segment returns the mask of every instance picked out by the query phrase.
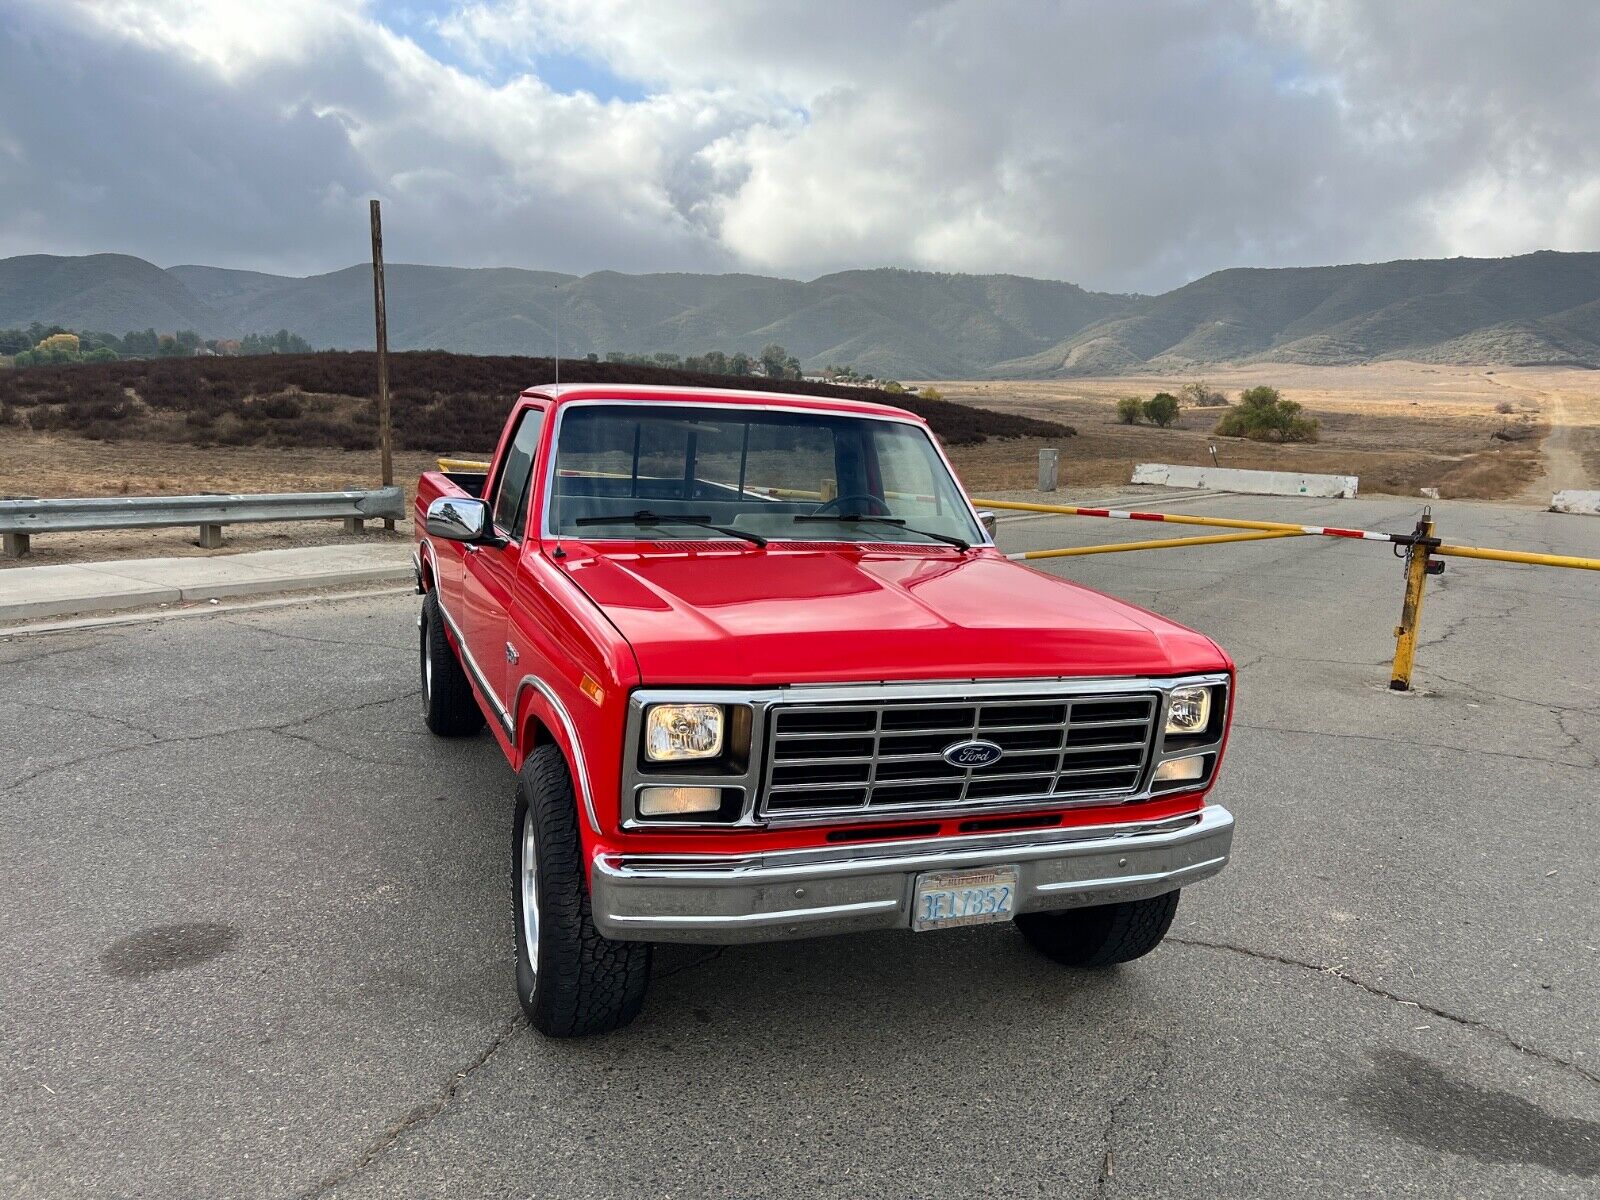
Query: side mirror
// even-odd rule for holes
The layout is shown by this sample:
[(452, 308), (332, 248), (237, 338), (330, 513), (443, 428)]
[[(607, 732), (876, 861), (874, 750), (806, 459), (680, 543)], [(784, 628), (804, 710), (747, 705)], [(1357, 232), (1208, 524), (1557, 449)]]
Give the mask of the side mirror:
[(458, 542), (471, 543), (482, 541), (489, 526), (489, 513), (487, 504), (479, 499), (442, 497), (431, 501), (427, 512), (425, 524), (427, 532), (433, 536)]
[(976, 510), (981, 524), (992, 540), (995, 536), (997, 527), (997, 514), (991, 510)]

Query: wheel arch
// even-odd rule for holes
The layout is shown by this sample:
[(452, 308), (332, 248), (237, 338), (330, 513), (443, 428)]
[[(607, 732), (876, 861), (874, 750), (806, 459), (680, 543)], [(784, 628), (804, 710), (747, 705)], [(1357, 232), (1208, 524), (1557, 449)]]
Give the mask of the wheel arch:
[(581, 737), (566, 707), (550, 685), (536, 675), (522, 676), (513, 699), (515, 742), (518, 769), (532, 750), (542, 745), (555, 745), (564, 757), (573, 780), (580, 816), (594, 835), (601, 832)]
[(435, 590), (437, 574), (433, 548), (430, 541), (423, 539), (418, 543), (417, 560), (418, 588), (424, 595)]

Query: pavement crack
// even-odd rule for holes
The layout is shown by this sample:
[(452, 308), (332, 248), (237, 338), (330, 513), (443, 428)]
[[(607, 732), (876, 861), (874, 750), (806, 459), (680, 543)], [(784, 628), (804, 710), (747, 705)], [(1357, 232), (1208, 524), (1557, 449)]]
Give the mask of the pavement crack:
[[(103, 638), (94, 641), (78, 644), (56, 646), (34, 654), (4, 659), (0, 663), (0, 667), (30, 665), (51, 658), (66, 654), (79, 653), (95, 649), (105, 644), (107, 640)], [(0, 644), (9, 644), (19, 641), (26, 635), (0, 635)]]
[(433, 1099), (414, 1108), (365, 1146), (352, 1162), (325, 1175), (316, 1184), (300, 1193), (300, 1200), (316, 1200), (349, 1180), (369, 1166), (406, 1135), (430, 1122), (449, 1106), (466, 1080), (490, 1062), (514, 1037), (527, 1022), (521, 1011), (502, 1025), (488, 1044), (468, 1063), (454, 1071)]
[(652, 982), (657, 982), (706, 965), (720, 958), (726, 951), (727, 947), (718, 945), (700, 957), (677, 965), (652, 976)]
[(35, 698), (28, 701), (30, 706), (68, 715), (82, 717), (104, 722), (146, 735), (159, 742), (163, 736), (157, 730), (127, 719), (91, 709), (46, 702)]
[(291, 633), (267, 626), (255, 624), (238, 618), (222, 617), (221, 623), (270, 636), (293, 641), (345, 646), (362, 649), (405, 650), (405, 646), (398, 646), (392, 643), (316, 637), (310, 635)]
[(1283, 965), (1334, 978), (1378, 998), (1409, 1007), (1462, 1027), (1486, 1033), (1527, 1057), (1567, 1070), (1593, 1084), (1600, 1085), (1600, 1075), (1575, 1062), (1562, 1058), (1517, 1039), (1507, 1031), (1488, 1022), (1464, 1016), (1412, 998), (1399, 995), (1348, 972), (1341, 967), (1319, 964), (1270, 951), (1260, 950), (1235, 944), (1169, 935), (1166, 941), (1182, 946), (1236, 954), (1266, 962)]
[(12, 791), (50, 774), (88, 763), (100, 761), (132, 752), (171, 744), (192, 743), (253, 733), (283, 733), (337, 714), (348, 714), (395, 702), (417, 694), (418, 688), (411, 688), (401, 693), (379, 698), (356, 705), (333, 705), (304, 716), (285, 721), (241, 726), (205, 732), (164, 735), (153, 735), (151, 741), (100, 750), (40, 768), (0, 786), (0, 792)]
[(1437, 743), (1420, 741), (1409, 737), (1391, 737), (1376, 735), (1303, 729), (1244, 723), (1236, 720), (1232, 728), (1292, 735), (1349, 740), (1370, 741), (1432, 750), (1533, 762), (1559, 767), (1580, 768), (1591, 764), (1567, 762), (1561, 759)]
[(1096, 1183), (1095, 1196), (1104, 1196), (1115, 1175), (1115, 1145), (1124, 1111), (1141, 1098), (1156, 1091), (1173, 1062), (1173, 1051), (1170, 1043), (1162, 1042), (1160, 1046), (1160, 1060), (1134, 1085), (1110, 1105), (1102, 1135), (1102, 1157), (1100, 1170)]

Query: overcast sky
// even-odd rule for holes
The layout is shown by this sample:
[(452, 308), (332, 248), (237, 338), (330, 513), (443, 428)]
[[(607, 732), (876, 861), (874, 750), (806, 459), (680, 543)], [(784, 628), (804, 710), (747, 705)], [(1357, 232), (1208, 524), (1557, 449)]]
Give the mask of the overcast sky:
[(1596, 0), (1158, 0), (1057, 3), (756, 0), (392, 0), (0, 0), (0, 254), (122, 251), (165, 265), (193, 262), (302, 274), (363, 260), (367, 198), (383, 199), (390, 261), (538, 267), (570, 271), (741, 270), (806, 278), (845, 267), (890, 266), (1057, 277), (1102, 290), (1160, 291), (1219, 268), (1600, 248), (1600, 7)]

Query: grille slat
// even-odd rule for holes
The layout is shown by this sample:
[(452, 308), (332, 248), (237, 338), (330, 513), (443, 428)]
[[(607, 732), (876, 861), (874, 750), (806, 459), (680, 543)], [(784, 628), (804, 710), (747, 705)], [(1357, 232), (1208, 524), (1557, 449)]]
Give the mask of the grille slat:
[[(762, 808), (785, 816), (917, 809), (1132, 793), (1145, 774), (1159, 702), (1155, 692), (1125, 695), (964, 699), (774, 706)], [(986, 768), (955, 767), (942, 758), (945, 748), (972, 739), (991, 741), (1005, 753)]]

